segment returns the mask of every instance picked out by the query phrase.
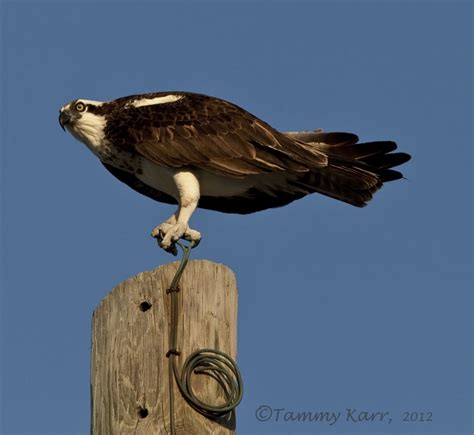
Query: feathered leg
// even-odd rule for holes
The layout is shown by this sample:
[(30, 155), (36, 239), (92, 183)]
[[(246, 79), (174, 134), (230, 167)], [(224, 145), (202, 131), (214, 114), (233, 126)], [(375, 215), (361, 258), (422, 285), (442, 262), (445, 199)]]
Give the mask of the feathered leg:
[(177, 252), (175, 242), (181, 238), (199, 243), (201, 236), (199, 232), (190, 228), (188, 224), (190, 219), (198, 204), (200, 196), (200, 187), (199, 182), (195, 175), (188, 171), (178, 171), (172, 176), (177, 190), (177, 198), (179, 206), (176, 212), (166, 221), (155, 228), (152, 232), (152, 236), (159, 240), (160, 247), (176, 256)]

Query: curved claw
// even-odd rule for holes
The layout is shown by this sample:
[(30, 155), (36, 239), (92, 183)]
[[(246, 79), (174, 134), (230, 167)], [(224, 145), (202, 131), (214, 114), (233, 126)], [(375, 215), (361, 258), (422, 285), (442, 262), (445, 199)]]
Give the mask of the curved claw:
[[(167, 248), (163, 248), (161, 245), (159, 246), (163, 249), (167, 252), (171, 254), (176, 257), (178, 254), (178, 250), (175, 243), (174, 243)], [(159, 240), (158, 243), (160, 243)]]
[(178, 250), (176, 246), (176, 243), (172, 243), (170, 246), (166, 247), (163, 246), (162, 243), (164, 235), (163, 233), (154, 231), (151, 234), (152, 237), (155, 238), (159, 246), (165, 251), (173, 255), (173, 256), (177, 256), (178, 252)]

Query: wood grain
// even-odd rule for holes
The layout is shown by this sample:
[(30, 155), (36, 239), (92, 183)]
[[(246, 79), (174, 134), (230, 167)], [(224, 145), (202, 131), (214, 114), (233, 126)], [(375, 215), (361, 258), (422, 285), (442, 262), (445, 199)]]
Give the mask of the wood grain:
[[(170, 319), (170, 296), (165, 293), (179, 264), (175, 262), (139, 274), (119, 284), (103, 299), (93, 314), (92, 328), (91, 383), (91, 431), (92, 435), (170, 434), (169, 421), (168, 361), (165, 355), (168, 350), (168, 339)], [(182, 277), (178, 297), (179, 310), (178, 345), (181, 354), (178, 358), (179, 367), (189, 353), (202, 348), (214, 348), (225, 352), (236, 359), (237, 291), (234, 273), (226, 266), (205, 260), (194, 260), (189, 262)], [(207, 419), (195, 411), (183, 400), (179, 391), (174, 383), (175, 411), (177, 434), (195, 435), (214, 434), (234, 434), (235, 422), (224, 425)], [(205, 402), (213, 404), (222, 403), (222, 392), (216, 382), (206, 376), (195, 375), (192, 384), (199, 398)]]

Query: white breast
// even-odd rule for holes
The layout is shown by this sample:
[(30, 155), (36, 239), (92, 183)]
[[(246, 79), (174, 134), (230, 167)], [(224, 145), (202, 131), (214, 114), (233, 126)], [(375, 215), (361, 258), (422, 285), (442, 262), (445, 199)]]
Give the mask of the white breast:
[(160, 166), (146, 159), (141, 158), (141, 173), (137, 173), (136, 175), (139, 180), (155, 189), (172, 196), (177, 199), (178, 197), (178, 192), (172, 176), (176, 173), (176, 169)]
[(255, 179), (253, 181), (250, 176), (242, 179), (227, 177), (197, 168), (193, 170), (176, 168), (171, 168), (160, 166), (146, 159), (142, 159), (141, 164), (142, 174), (135, 174), (141, 181), (148, 185), (177, 199), (178, 199), (178, 191), (173, 178), (175, 174), (181, 171), (191, 172), (195, 175), (199, 182), (200, 192), (201, 196), (228, 197), (241, 195), (254, 185)]

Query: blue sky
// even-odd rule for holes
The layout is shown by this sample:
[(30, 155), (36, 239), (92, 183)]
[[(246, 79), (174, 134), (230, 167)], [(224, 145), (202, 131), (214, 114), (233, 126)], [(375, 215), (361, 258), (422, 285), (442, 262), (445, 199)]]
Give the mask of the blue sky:
[[(121, 280), (173, 260), (151, 240), (148, 232), (174, 209), (144, 198), (113, 178), (84, 146), (62, 131), (57, 122), (58, 107), (76, 97), (103, 100), (149, 91), (184, 89), (229, 99), (282, 130), (316, 129), (355, 132), (363, 140), (392, 139), (414, 158), (402, 168), (407, 179), (385, 186), (366, 209), (358, 209), (315, 194), (285, 207), (244, 217), (198, 210), (191, 224), (203, 233), (203, 242), (193, 255), (229, 265), (236, 272), (239, 289), (238, 362), (244, 378), (246, 396), (238, 409), (238, 434), (472, 434), (472, 102), (472, 5), (468, 2), (169, 2), (14, 2), (2, 3), (2, 213), (1, 434), (88, 434), (89, 425), (89, 358), (91, 313), (103, 296)], [(291, 412), (363, 410), (391, 412), (392, 424), (340, 422), (330, 427), (321, 423), (276, 421), (258, 422), (255, 411), (262, 405)], [(403, 422), (404, 412), (432, 412), (432, 422)]]

